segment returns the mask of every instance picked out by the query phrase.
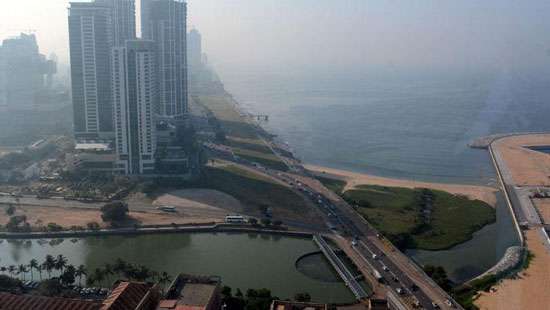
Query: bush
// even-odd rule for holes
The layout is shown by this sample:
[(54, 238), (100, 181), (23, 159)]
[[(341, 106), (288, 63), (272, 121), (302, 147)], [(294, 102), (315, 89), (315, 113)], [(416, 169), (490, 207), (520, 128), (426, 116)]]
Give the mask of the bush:
[(30, 232), (31, 230), (30, 226), (26, 221), (27, 219), (25, 215), (22, 215), (18, 216), (11, 216), (8, 223), (6, 225), (6, 229), (10, 232)]
[(271, 220), (268, 218), (265, 218), (261, 219), (261, 221), (262, 225), (267, 226), (269, 226), (271, 224)]
[(63, 229), (63, 227), (58, 224), (54, 223), (48, 223), (47, 226), (47, 231), (54, 232), (62, 231)]
[(22, 284), (20, 280), (13, 278), (10, 277), (6, 275), (0, 275), (0, 291), (8, 291), (12, 292), (20, 288), (21, 288)]
[(248, 223), (252, 225), (256, 225), (258, 224), (258, 220), (255, 218), (249, 218), (248, 221)]
[(87, 229), (92, 230), (98, 230), (100, 229), (100, 225), (96, 222), (90, 222), (86, 224), (87, 228)]
[(59, 280), (57, 279), (47, 279), (49, 280), (42, 281), (38, 287), (38, 291), (41, 295), (46, 296), (52, 297), (57, 296), (62, 292), (62, 286)]
[(9, 217), (10, 216), (14, 215), (16, 210), (15, 206), (11, 205), (9, 205), (6, 209), (6, 213)]
[(108, 222), (117, 222), (124, 221), (127, 217), (128, 212), (129, 212), (127, 204), (121, 201), (111, 202), (106, 204), (101, 208), (103, 221)]

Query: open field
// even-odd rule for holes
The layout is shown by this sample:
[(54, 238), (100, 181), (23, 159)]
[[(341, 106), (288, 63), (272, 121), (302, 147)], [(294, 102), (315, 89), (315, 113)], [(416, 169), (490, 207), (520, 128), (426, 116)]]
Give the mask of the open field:
[(344, 181), (347, 183), (344, 190), (348, 190), (360, 185), (377, 185), (393, 187), (414, 188), (426, 188), (444, 191), (457, 195), (464, 195), (471, 199), (475, 199), (483, 201), (492, 206), (496, 206), (496, 195), (498, 189), (487, 186), (465, 185), (441, 183), (435, 183), (401, 179), (396, 179), (376, 176), (323, 167), (311, 165), (306, 165), (306, 168), (316, 173), (320, 176), (336, 178)]
[(473, 233), (487, 224), (496, 221), (495, 211), (487, 204), (478, 200), (470, 200), (466, 197), (454, 195), (442, 191), (379, 186), (373, 185), (362, 185), (344, 192), (343, 196), (347, 201), (360, 206), (359, 211), (374, 226), (391, 239), (400, 234), (410, 235), (412, 239), (407, 245), (429, 250), (438, 250), (448, 248), (470, 239)]
[(529, 268), (522, 272), (513, 279), (506, 279), (502, 281), (496, 287), (496, 291), (492, 292), (483, 292), (475, 303), (481, 310), (494, 310), (549, 309), (550, 305), (550, 267), (550, 254), (547, 248), (543, 243), (542, 236), (538, 229), (532, 229), (525, 232), (526, 241), (529, 249), (535, 256), (530, 263)]
[(265, 175), (259, 174), (253, 170), (230, 164), (225, 166), (217, 167), (207, 167), (205, 172), (206, 176), (204, 186), (223, 192), (232, 196), (242, 203), (245, 213), (255, 215), (260, 215), (267, 208), (272, 208), (274, 218), (304, 221), (310, 223), (322, 223), (320, 216), (316, 213), (314, 207), (301, 196), (289, 187)]
[(529, 149), (529, 147), (544, 146), (550, 146), (550, 134), (534, 134), (532, 135), (526, 135), (506, 137), (496, 141), (492, 145), (493, 149), (497, 152), (501, 154), (502, 158), (506, 163), (508, 169), (515, 184), (521, 186), (527, 185), (540, 186), (550, 186), (550, 155), (542, 152)]

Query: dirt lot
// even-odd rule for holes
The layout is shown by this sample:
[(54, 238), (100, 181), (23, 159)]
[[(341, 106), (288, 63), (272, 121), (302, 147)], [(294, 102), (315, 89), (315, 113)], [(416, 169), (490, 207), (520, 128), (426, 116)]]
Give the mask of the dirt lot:
[(528, 269), (520, 273), (516, 279), (506, 279), (496, 286), (496, 291), (489, 293), (483, 293), (475, 303), (482, 310), (494, 310), (546, 309), (550, 309), (550, 267), (550, 256), (547, 249), (544, 244), (539, 229), (531, 229), (526, 232), (526, 239), (529, 250), (535, 255)]
[(493, 148), (501, 154), (507, 165), (514, 181), (518, 185), (541, 185), (550, 186), (550, 155), (539, 151), (532, 150), (526, 147), (541, 146), (550, 146), (550, 134), (535, 134), (531, 135), (514, 136), (500, 139), (493, 143)]
[(546, 198), (547, 199), (532, 199), (533, 202), (536, 208), (544, 223), (550, 224), (550, 199)]
[[(222, 221), (227, 214), (238, 213), (242, 211), (241, 204), (233, 197), (215, 190), (203, 189), (190, 189), (186, 190), (179, 190), (163, 194), (153, 201), (142, 194), (132, 194), (128, 200), (130, 212), (130, 217), (143, 225), (163, 224), (205, 223)], [(32, 202), (43, 204), (17, 206), (17, 215), (26, 215), (29, 223), (33, 226), (47, 225), (49, 223), (56, 223), (64, 227), (77, 226), (84, 226), (88, 223), (94, 221), (102, 224), (100, 208), (101, 204), (76, 204), (76, 208), (74, 204), (59, 204), (55, 207), (55, 201), (45, 199)], [(175, 206), (178, 213), (170, 213), (157, 210), (156, 206), (169, 206)], [(0, 209), (0, 225), (4, 225), (8, 222), (9, 218), (4, 211)], [(3, 209), (7, 205), (0, 205)]]

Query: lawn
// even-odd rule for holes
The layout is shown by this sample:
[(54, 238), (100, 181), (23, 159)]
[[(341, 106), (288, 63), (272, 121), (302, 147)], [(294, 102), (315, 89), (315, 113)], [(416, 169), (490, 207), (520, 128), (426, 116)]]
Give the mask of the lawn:
[(323, 177), (317, 176), (316, 179), (320, 181), (325, 187), (334, 192), (337, 194), (341, 195), (347, 183), (346, 181), (333, 178)]
[(285, 213), (290, 213), (303, 216), (309, 212), (309, 207), (303, 197), (294, 192), (289, 188), (274, 182), (268, 178), (233, 165), (220, 168), (207, 167), (205, 170), (206, 176), (204, 186), (224, 192), (238, 199), (245, 207), (247, 211), (258, 212), (267, 207), (271, 207), (274, 211), (281, 210)]
[[(494, 222), (496, 218), (494, 209), (484, 202), (477, 200), (471, 200), (465, 197), (451, 194), (443, 191), (376, 186), (369, 185), (345, 192), (343, 196), (349, 202), (359, 206), (359, 212), (373, 225), (390, 239), (400, 236), (405, 236), (411, 239), (407, 247), (414, 247), (429, 250), (439, 250), (448, 248), (471, 239), (473, 233), (487, 224)], [(433, 196), (430, 218), (426, 224), (422, 217), (422, 205), (421, 198), (425, 190)]]

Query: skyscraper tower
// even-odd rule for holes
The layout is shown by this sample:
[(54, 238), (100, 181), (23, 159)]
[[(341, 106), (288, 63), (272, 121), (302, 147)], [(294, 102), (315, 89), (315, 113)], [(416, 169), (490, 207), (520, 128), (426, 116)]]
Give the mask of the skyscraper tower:
[(113, 77), (113, 89), (115, 117), (116, 143), (117, 160), (116, 169), (119, 174), (149, 174), (154, 172), (155, 166), (156, 138), (154, 109), (156, 97), (155, 89), (156, 85), (155, 60), (155, 46), (153, 41), (139, 40), (128, 40), (125, 47), (114, 47), (112, 59)]
[(113, 105), (111, 85), (111, 59), (112, 47), (122, 45), (126, 40), (135, 38), (135, 12), (133, 0), (99, 0), (95, 2), (82, 3), (78, 2), (70, 3), (69, 14), (69, 29), (72, 93), (74, 116), (74, 129), (76, 138), (110, 138), (114, 137), (113, 116)]
[(188, 109), (188, 96), (186, 30), (187, 9), (186, 2), (182, 0), (142, 0), (141, 5), (142, 37), (147, 40), (151, 40), (155, 42), (158, 103), (156, 110), (157, 115), (162, 119), (183, 119)]
[(201, 35), (198, 30), (193, 29), (189, 32), (187, 41), (188, 47), (187, 45), (188, 63), (189, 71), (192, 73), (197, 73), (198, 70), (200, 70), (202, 63), (202, 39)]

